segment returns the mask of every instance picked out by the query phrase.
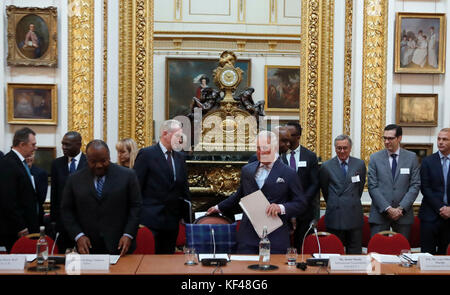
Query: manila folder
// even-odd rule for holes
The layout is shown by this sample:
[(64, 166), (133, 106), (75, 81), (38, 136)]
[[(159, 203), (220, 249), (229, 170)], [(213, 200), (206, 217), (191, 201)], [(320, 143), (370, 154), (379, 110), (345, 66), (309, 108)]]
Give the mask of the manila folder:
[(258, 190), (244, 197), (240, 200), (239, 204), (249, 219), (259, 237), (262, 238), (263, 230), (264, 226), (267, 226), (267, 234), (269, 234), (278, 228), (283, 224), (281, 220), (278, 216), (274, 217), (266, 215), (266, 209), (270, 204), (269, 202), (261, 190)]

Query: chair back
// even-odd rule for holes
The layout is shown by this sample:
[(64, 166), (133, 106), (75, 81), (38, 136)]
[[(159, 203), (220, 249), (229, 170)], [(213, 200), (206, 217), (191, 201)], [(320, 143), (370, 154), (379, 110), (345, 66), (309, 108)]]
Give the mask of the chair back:
[(411, 249), (410, 245), (407, 239), (401, 234), (390, 231), (384, 231), (376, 234), (370, 239), (368, 246), (368, 253), (375, 252), (380, 254), (397, 255), (401, 255), (401, 250), (406, 249)]
[(182, 222), (180, 222), (179, 225), (179, 229), (177, 238), (176, 242), (176, 246), (179, 247), (183, 247), (186, 243), (186, 224)]
[[(39, 233), (33, 233), (35, 234), (30, 234), (22, 237), (17, 240), (14, 244), (11, 249), (10, 254), (36, 254), (36, 245), (40, 235)], [(54, 243), (53, 239), (48, 236), (45, 236), (48, 246), (48, 254), (50, 255), (53, 248)], [(58, 248), (55, 244), (55, 246), (53, 254), (58, 254)]]
[(217, 214), (214, 214), (210, 215), (205, 215), (196, 219), (193, 223), (196, 224), (230, 224), (234, 223), (227, 217), (222, 215)]
[(447, 253), (445, 254), (450, 255), (450, 244), (449, 244), (447, 249)]
[[(327, 232), (318, 232), (319, 239), (321, 251), (321, 253), (333, 253), (345, 255), (345, 250), (343, 245), (339, 238), (335, 235)], [(319, 248), (315, 234), (311, 234), (306, 237), (304, 244), (304, 254), (310, 254), (319, 253)]]
[(326, 232), (326, 226), (325, 219), (325, 215), (323, 215), (319, 220), (317, 224), (317, 230), (320, 232)]
[(416, 215), (414, 218), (414, 222), (412, 225), (410, 234), (409, 238), (409, 242), (411, 247), (414, 248), (420, 247), (420, 220)]
[(365, 247), (367, 247), (371, 236), (371, 231), (370, 227), (369, 218), (368, 217), (364, 215), (363, 217), (364, 221), (363, 226), (362, 246)]
[(214, 236), (216, 251), (216, 253), (235, 253), (237, 244), (236, 241), (236, 223), (231, 224), (186, 224), (186, 247), (195, 248), (197, 253), (214, 253), (214, 246), (212, 233), (212, 229), (214, 229)]
[(150, 229), (144, 226), (140, 225), (138, 231), (136, 239), (136, 248), (133, 253), (134, 254), (155, 254), (155, 243), (153, 234)]

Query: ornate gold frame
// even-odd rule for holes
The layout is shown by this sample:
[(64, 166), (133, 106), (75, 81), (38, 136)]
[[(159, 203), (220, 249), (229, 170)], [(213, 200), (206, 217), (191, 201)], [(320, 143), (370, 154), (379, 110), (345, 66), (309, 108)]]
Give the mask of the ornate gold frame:
[[(8, 19), (8, 31), (7, 35), (8, 39), (8, 49), (7, 64), (10, 66), (36, 66), (57, 67), (57, 53), (58, 55), (57, 46), (57, 8), (52, 6), (47, 8), (29, 7), (23, 8), (12, 5), (6, 7), (6, 12)], [(49, 40), (48, 48), (42, 56), (38, 58), (30, 58), (24, 55), (19, 48), (16, 41), (16, 28), (20, 21), (28, 15), (36, 15), (43, 19), (47, 26), (49, 35)]]
[(153, 44), (154, 0), (122, 0), (119, 5), (120, 12), (119, 45), (119, 112), (118, 116), (119, 126), (119, 138), (131, 137), (136, 141), (139, 147), (147, 146), (152, 143), (153, 133)]
[[(265, 111), (270, 112), (299, 112), (300, 108), (269, 108), (268, 93), (268, 75), (268, 69), (271, 68), (293, 69), (298, 69), (300, 72), (300, 67), (298, 66), (292, 66), (272, 65), (265, 65), (264, 82), (264, 88), (265, 106), (264, 107)], [(299, 76), (300, 78), (300, 74), (299, 72)]]
[[(405, 127), (437, 127), (438, 123), (438, 94), (434, 94), (412, 93), (397, 93), (396, 98), (396, 124)], [(433, 114), (431, 119), (427, 122), (407, 122), (401, 121), (401, 115), (403, 111), (401, 107), (401, 99), (422, 98), (426, 98), (432, 98), (433, 102)], [(406, 113), (411, 114), (415, 112), (408, 112)], [(421, 114), (425, 114), (422, 110)]]
[[(22, 124), (45, 125), (57, 125), (58, 121), (58, 117), (57, 113), (58, 109), (57, 86), (56, 84), (25, 84), (7, 83), (7, 99), (8, 121), (9, 124)], [(30, 89), (51, 90), (51, 115), (50, 119), (28, 118), (18, 118), (14, 117), (14, 89)]]

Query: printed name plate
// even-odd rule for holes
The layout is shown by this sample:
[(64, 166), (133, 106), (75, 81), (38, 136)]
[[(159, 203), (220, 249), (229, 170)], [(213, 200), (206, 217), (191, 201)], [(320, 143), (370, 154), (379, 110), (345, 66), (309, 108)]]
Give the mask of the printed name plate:
[(348, 255), (344, 256), (331, 256), (329, 259), (330, 270), (338, 270), (359, 271), (365, 271), (371, 268), (371, 260), (369, 256), (365, 255)]
[(0, 270), (24, 270), (26, 262), (26, 256), (24, 255), (0, 255)]
[(438, 270), (449, 271), (450, 269), (450, 256), (419, 256), (419, 258), (418, 263), (421, 270)]
[(67, 254), (66, 257), (66, 265), (65, 263), (66, 272), (75, 273), (81, 271), (92, 270), (101, 271), (105, 271), (109, 270), (110, 262), (110, 255), (89, 255), (71, 254)]

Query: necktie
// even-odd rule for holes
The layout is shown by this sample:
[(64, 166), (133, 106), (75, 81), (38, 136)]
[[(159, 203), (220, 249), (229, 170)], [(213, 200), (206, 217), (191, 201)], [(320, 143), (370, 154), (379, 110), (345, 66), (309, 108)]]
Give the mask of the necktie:
[(97, 188), (96, 186), (97, 197), (100, 199), (102, 196), (102, 192), (104, 184), (104, 177), (98, 177), (97, 180)]
[(71, 161), (69, 168), (69, 174), (71, 174), (76, 171), (76, 167), (75, 165), (76, 159), (74, 158), (72, 158)]
[(289, 166), (294, 170), (296, 170), (295, 152), (296, 151), (291, 151), (290, 162)]
[(347, 175), (347, 164), (344, 160), (341, 164), (341, 168), (345, 178)]
[(26, 171), (30, 179), (30, 181), (32, 184), (33, 188), (35, 188), (35, 186), (33, 178), (31, 172), (27, 163), (26, 164), (26, 160), (23, 160), (23, 163)]
[(171, 151), (166, 151), (167, 157), (167, 162), (169, 167), (171, 179), (173, 180), (174, 178), (173, 166), (172, 161)]
[(392, 176), (394, 180), (395, 176), (397, 166), (397, 162), (396, 160), (397, 154), (391, 154), (392, 160), (392, 165), (391, 170), (392, 168)]
[(444, 185), (444, 198), (443, 200), (445, 204), (448, 204), (448, 197), (447, 193), (448, 193), (447, 189), (448, 181), (449, 163), (449, 161), (448, 157), (443, 157), (443, 167)]

